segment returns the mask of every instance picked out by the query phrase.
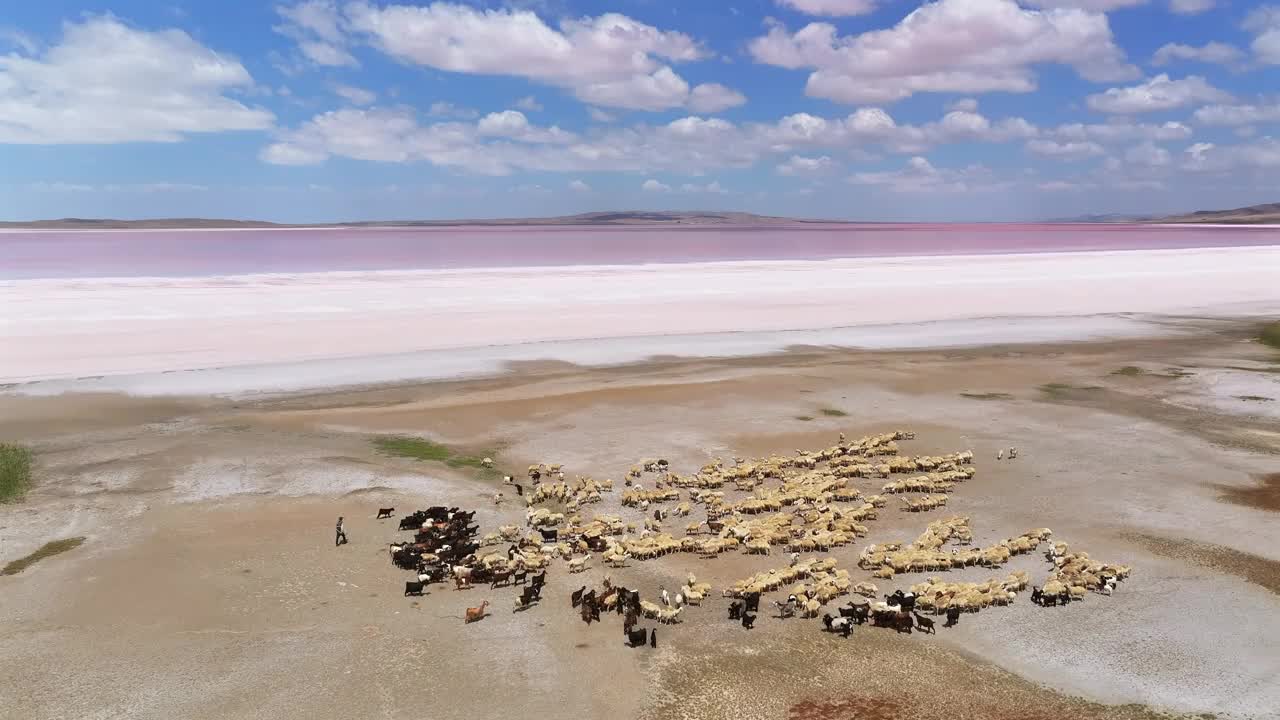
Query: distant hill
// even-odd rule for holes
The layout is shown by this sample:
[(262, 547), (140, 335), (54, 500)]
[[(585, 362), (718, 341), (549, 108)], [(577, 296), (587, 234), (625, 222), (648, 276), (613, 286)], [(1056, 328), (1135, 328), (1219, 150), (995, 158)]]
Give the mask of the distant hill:
[(1092, 214), (1090, 215), (1085, 215), (1062, 218), (1053, 218), (1042, 221), (1049, 223), (1128, 223), (1149, 221), (1151, 216), (1143, 215), (1121, 214)]
[(138, 220), (69, 218), (23, 222), (0, 222), (0, 229), (174, 229), (382, 227), (567, 225), (758, 225), (832, 221), (801, 220), (740, 212), (682, 211), (604, 211), (567, 216), (530, 218), (435, 220), (386, 220), (315, 224), (286, 224), (263, 221), (191, 218), (152, 219)]
[(1164, 223), (1211, 223), (1234, 224), (1266, 224), (1275, 223), (1280, 224), (1280, 203), (1269, 203), (1228, 210), (1204, 210), (1182, 215), (1160, 218), (1154, 221)]

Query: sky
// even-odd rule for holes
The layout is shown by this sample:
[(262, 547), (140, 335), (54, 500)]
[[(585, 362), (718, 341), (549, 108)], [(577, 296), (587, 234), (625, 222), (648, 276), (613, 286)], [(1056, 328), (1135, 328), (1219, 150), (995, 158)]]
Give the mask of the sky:
[(608, 209), (719, 209), (801, 217), (867, 220), (1027, 220), (1109, 213), (1167, 213), (1280, 201), (1280, 6), (1234, 0), (838, 0), (476, 0), (472, 1), (45, 0), (5, 3), (0, 18), (0, 220), (73, 217), (228, 217), (290, 222), (544, 216)]

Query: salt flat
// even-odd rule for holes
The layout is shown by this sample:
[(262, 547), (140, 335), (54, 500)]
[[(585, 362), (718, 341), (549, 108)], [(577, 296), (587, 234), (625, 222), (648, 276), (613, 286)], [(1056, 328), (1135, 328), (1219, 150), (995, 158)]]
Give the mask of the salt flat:
[[(551, 358), (590, 363), (624, 362), (656, 354), (699, 355), (753, 355), (795, 344), (884, 347), (1078, 339), (1147, 334), (1156, 327), (1111, 313), (1257, 315), (1280, 311), (1280, 283), (1275, 282), (1280, 247), (1206, 249), (791, 261), (413, 271), (338, 272), (200, 277), (12, 280), (0, 284), (0, 381), (9, 383), (222, 368), (224, 382), (207, 386), (227, 392), (441, 377), (493, 371), (504, 362)], [(924, 333), (893, 327), (942, 322)], [(277, 364), (313, 361), (303, 373)], [(578, 342), (589, 339), (613, 341), (590, 349)], [(353, 364), (351, 358), (381, 358)]]

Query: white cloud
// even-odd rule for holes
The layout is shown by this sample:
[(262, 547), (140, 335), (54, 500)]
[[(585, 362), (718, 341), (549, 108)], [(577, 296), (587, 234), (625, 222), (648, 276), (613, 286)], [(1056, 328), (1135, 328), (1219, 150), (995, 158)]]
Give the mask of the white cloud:
[(1121, 88), (1111, 88), (1102, 93), (1090, 95), (1086, 100), (1091, 109), (1105, 113), (1124, 114), (1165, 111), (1197, 103), (1226, 102), (1232, 99), (1229, 94), (1212, 86), (1201, 76), (1190, 76), (1177, 80), (1171, 80), (1167, 74), (1160, 74), (1138, 85)]
[(543, 105), (533, 96), (526, 96), (514, 102), (514, 107), (520, 110), (534, 112), (538, 112), (544, 109)]
[(1076, 9), (1094, 12), (1106, 12), (1146, 4), (1149, 0), (1023, 0), (1023, 4), (1028, 6), (1046, 9)]
[(835, 168), (835, 163), (829, 156), (809, 157), (793, 155), (786, 161), (777, 166), (777, 172), (782, 175), (789, 176), (812, 175), (819, 175), (827, 173)]
[(562, 144), (571, 142), (577, 138), (574, 134), (563, 130), (556, 126), (545, 128), (539, 128), (532, 125), (522, 112), (511, 110), (506, 110), (501, 112), (491, 113), (481, 118), (477, 124), (477, 130), (481, 135), (503, 137), (533, 143), (555, 143)]
[(612, 172), (702, 174), (724, 168), (746, 168), (780, 156), (820, 157), (827, 149), (865, 158), (883, 152), (918, 154), (934, 146), (957, 142), (1007, 142), (1037, 137), (1042, 131), (1018, 117), (993, 121), (974, 113), (957, 112), (922, 126), (899, 124), (883, 109), (865, 107), (843, 118), (825, 118), (799, 112), (772, 123), (750, 122), (739, 125), (722, 118), (687, 116), (662, 125), (639, 124), (626, 127), (594, 128), (580, 135), (536, 125), (517, 110), (491, 114), (476, 122), (442, 121), (421, 125), (409, 109), (347, 109), (317, 115), (299, 128), (281, 133), (276, 143), (262, 150), (262, 160), (282, 164), (315, 164), (332, 155), (381, 162), (424, 162), (480, 174), (506, 174), (520, 170), (543, 172)]
[(1280, 6), (1271, 5), (1257, 8), (1250, 13), (1243, 24), (1243, 28), (1255, 35), (1251, 48), (1257, 61), (1264, 64), (1280, 64)]
[(603, 123), (609, 123), (613, 122), (617, 119), (616, 115), (605, 111), (595, 107), (588, 107), (587, 110), (588, 115), (593, 121)]
[(1255, 170), (1273, 172), (1280, 168), (1280, 139), (1265, 137), (1253, 141), (1236, 145), (1218, 146), (1206, 143), (1193, 146), (1187, 150), (1181, 167), (1185, 170), (1196, 172), (1233, 172), (1243, 170)]
[(683, 62), (705, 58), (706, 53), (693, 39), (683, 33), (662, 30), (617, 13), (561, 21), (557, 29), (549, 26), (532, 11), (516, 9), (483, 10), (444, 1), (425, 6), (393, 5), (379, 8), (359, 1), (346, 7), (350, 27), (384, 52), (401, 61), (452, 72), (522, 77), (571, 90), (579, 99), (591, 104), (640, 110), (660, 110), (683, 106), (690, 96), (689, 84), (662, 61)]
[(1090, 141), (1075, 141), (1061, 142), (1045, 139), (1030, 140), (1025, 146), (1028, 151), (1041, 156), (1071, 161), (1102, 155), (1105, 151), (1098, 143)]
[(716, 83), (704, 83), (693, 88), (686, 103), (687, 107), (694, 112), (703, 113), (714, 113), (745, 104), (747, 99), (744, 95), (723, 85)]
[(149, 142), (176, 142), (193, 133), (267, 129), (275, 117), (264, 109), (248, 107), (225, 93), (253, 88), (253, 78), (236, 59), (207, 48), (179, 29), (151, 32), (131, 28), (110, 17), (97, 17), (65, 25), (60, 43), (47, 49), (42, 56), (0, 55), (0, 143), (31, 144)]
[(1199, 124), (1211, 126), (1241, 126), (1255, 124), (1280, 123), (1280, 101), (1269, 105), (1256, 105), (1252, 104), (1234, 105), (1210, 105), (1197, 109), (1193, 115), (1194, 120)]
[(377, 98), (376, 93), (362, 88), (347, 85), (337, 84), (333, 86), (333, 91), (341, 97), (356, 105), (368, 105), (374, 102)]
[(470, 108), (461, 107), (449, 102), (442, 101), (438, 101), (431, 104), (428, 111), (428, 114), (435, 117), (445, 117), (463, 119), (472, 119), (479, 116), (478, 111)]
[(715, 194), (726, 194), (729, 192), (720, 185), (719, 181), (713, 181), (704, 185), (700, 185), (691, 183), (685, 183), (680, 188), (682, 192), (694, 194), (702, 193)]
[(1173, 13), (1183, 15), (1193, 15), (1205, 12), (1214, 8), (1216, 4), (1216, 0), (1169, 0), (1169, 8)]
[(159, 193), (182, 192), (203, 192), (209, 190), (207, 186), (198, 184), (165, 182), (126, 184), (107, 184), (100, 186), (74, 183), (58, 182), (38, 182), (27, 185), (27, 189), (39, 192), (70, 193), (98, 192), (115, 193)]
[(0, 47), (6, 46), (10, 46), (19, 50), (28, 55), (32, 55), (36, 54), (39, 48), (38, 44), (32, 37), (21, 31), (14, 28), (0, 26)]
[(44, 182), (43, 181), (28, 184), (26, 189), (37, 192), (70, 193), (92, 192), (96, 190), (95, 186), (85, 184), (61, 182)]
[(972, 166), (957, 170), (935, 168), (925, 157), (915, 156), (910, 158), (902, 170), (856, 173), (848, 178), (849, 182), (859, 185), (882, 186), (893, 192), (904, 193), (961, 193), (991, 191), (1007, 187), (1009, 183), (994, 180), (989, 170), (981, 166)]
[(1168, 150), (1151, 142), (1145, 142), (1128, 150), (1125, 154), (1124, 159), (1128, 164), (1144, 167), (1161, 167), (1171, 164), (1171, 155)]
[(573, 191), (583, 193), (591, 192), (592, 188), (585, 182), (579, 179), (575, 179), (568, 183), (568, 188)]
[(1136, 140), (1170, 141), (1188, 139), (1192, 134), (1191, 128), (1180, 122), (1170, 121), (1158, 125), (1135, 123), (1126, 118), (1113, 118), (1104, 123), (1084, 124), (1079, 123), (1065, 124), (1046, 131), (1046, 134), (1056, 139), (1068, 141), (1081, 141), (1090, 140), (1105, 144)]
[(338, 10), (336, 0), (307, 0), (293, 6), (277, 6), (276, 11), (285, 21), (272, 29), (296, 41), (300, 52), (313, 63), (324, 66), (355, 66), (360, 63), (346, 50), (346, 40), (343, 28), (343, 19)]
[(1050, 192), (1073, 192), (1082, 190), (1087, 186), (1076, 182), (1056, 180), (1057, 181), (1046, 181), (1037, 184), (1037, 188), (1043, 191)]
[(978, 100), (972, 98), (961, 98), (946, 104), (945, 109), (949, 111), (953, 111), (976, 112), (979, 106)]
[(818, 16), (853, 16), (865, 14), (872, 12), (876, 9), (876, 0), (776, 0), (778, 5), (806, 14)]
[(1244, 59), (1245, 55), (1241, 50), (1232, 45), (1218, 42), (1210, 42), (1203, 46), (1197, 47), (1175, 43), (1168, 43), (1158, 49), (1153, 55), (1152, 64), (1158, 66), (1162, 66), (1178, 60), (1185, 60), (1212, 64), (1231, 65), (1239, 63)]
[(670, 192), (671, 187), (654, 179), (648, 179), (642, 184), (641, 189), (647, 192), (660, 193)]
[(939, 0), (921, 6), (893, 27), (852, 36), (838, 36), (835, 26), (828, 23), (811, 23), (792, 34), (776, 22), (766, 35), (750, 42), (749, 51), (758, 62), (788, 68), (814, 68), (805, 88), (808, 95), (848, 103), (882, 103), (900, 100), (916, 92), (1031, 92), (1037, 87), (1032, 65), (1047, 63), (1069, 65), (1088, 80), (1100, 81), (1136, 78), (1137, 70), (1125, 62), (1123, 51), (1115, 44), (1106, 16), (1075, 9), (1025, 10), (1012, 0)]

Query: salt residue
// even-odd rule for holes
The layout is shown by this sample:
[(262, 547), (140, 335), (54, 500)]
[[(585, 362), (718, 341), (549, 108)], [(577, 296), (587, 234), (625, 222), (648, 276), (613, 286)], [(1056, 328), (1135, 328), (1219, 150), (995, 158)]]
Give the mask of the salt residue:
[[(19, 387), (26, 392), (114, 389), (143, 393), (233, 393), (496, 373), (515, 360), (558, 359), (593, 365), (639, 360), (652, 355), (721, 356), (759, 354), (798, 344), (878, 348), (967, 345), (1127, 336), (1156, 332), (1156, 326), (1117, 313), (1269, 314), (1280, 310), (1280, 283), (1275, 283), (1280, 247), (898, 258), (866, 258), (812, 262), (740, 262), (673, 265), (315, 273), (176, 278), (22, 280), (0, 283), (0, 382), (61, 381)], [(88, 376), (113, 377), (68, 382)]]

